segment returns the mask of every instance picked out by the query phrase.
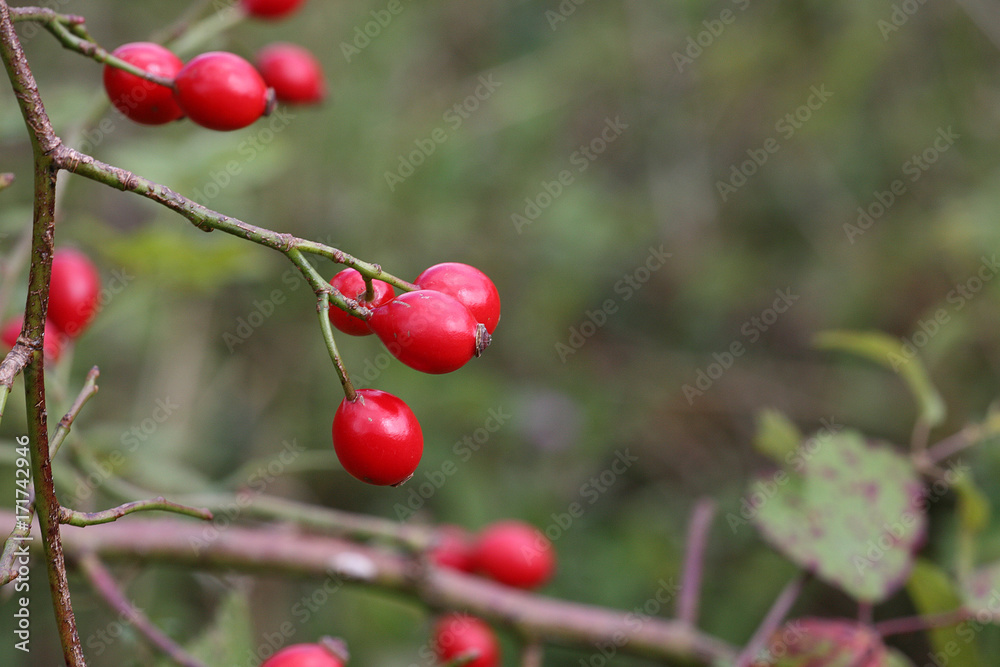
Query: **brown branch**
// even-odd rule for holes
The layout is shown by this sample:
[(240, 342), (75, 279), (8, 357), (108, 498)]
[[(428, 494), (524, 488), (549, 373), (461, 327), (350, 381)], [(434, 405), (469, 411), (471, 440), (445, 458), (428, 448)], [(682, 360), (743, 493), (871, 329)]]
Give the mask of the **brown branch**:
[[(272, 527), (250, 528), (235, 526), (220, 528), (169, 518), (137, 518), (132, 521), (85, 528), (64, 527), (64, 541), (69, 554), (95, 553), (104, 560), (119, 560), (208, 569), (233, 570), (308, 577), (324, 577), (398, 593), (438, 610), (461, 610), (512, 629), (535, 640), (590, 650), (598, 643), (613, 642), (620, 653), (709, 663), (719, 660), (734, 660), (736, 649), (681, 622), (636, 615), (620, 610), (563, 601), (505, 587), (487, 580), (446, 569), (424, 569), (416, 559), (384, 548), (362, 545), (332, 537), (298, 533)], [(11, 512), (1, 512), (0, 522), (14, 520)]]
[(206, 667), (206, 665), (191, 655), (153, 624), (147, 616), (130, 602), (102, 562), (93, 554), (83, 554), (79, 560), (81, 569), (93, 588), (109, 605), (117, 613), (128, 622), (157, 649), (172, 660), (183, 667)]
[(678, 619), (694, 626), (697, 622), (701, 583), (704, 567), (704, 557), (708, 534), (716, 509), (715, 502), (710, 499), (700, 499), (696, 505), (691, 517), (687, 537), (686, 550), (678, 604)]

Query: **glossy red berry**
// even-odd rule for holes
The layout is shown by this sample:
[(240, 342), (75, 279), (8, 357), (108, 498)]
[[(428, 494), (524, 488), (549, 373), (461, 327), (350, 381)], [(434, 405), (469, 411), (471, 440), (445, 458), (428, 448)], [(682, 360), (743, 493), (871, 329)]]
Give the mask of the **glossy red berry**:
[[(53, 363), (57, 362), (61, 354), (63, 341), (61, 333), (51, 321), (47, 320), (43, 340), (43, 351), (46, 362)], [(16, 343), (23, 326), (23, 314), (9, 320), (0, 331), (0, 340), (8, 349), (12, 349)]]
[(439, 662), (446, 663), (475, 652), (479, 656), (471, 662), (467, 663), (466, 667), (498, 667), (500, 663), (500, 649), (499, 644), (491, 628), (481, 619), (463, 614), (451, 613), (440, 618), (434, 628), (434, 648)]
[(291, 645), (280, 650), (268, 659), (262, 663), (260, 667), (344, 667), (347, 661), (346, 649), (340, 640), (332, 640), (328, 638), (319, 643), (307, 643)]
[(442, 292), (452, 296), (468, 308), (477, 321), (485, 325), (488, 333), (493, 333), (500, 318), (500, 299), (498, 291), (494, 284), (486, 274), (476, 268), (466, 264), (451, 262), (434, 265), (422, 272), (414, 282), (421, 288)]
[(342, 465), (354, 478), (376, 485), (398, 485), (410, 478), (418, 465), (423, 452), (423, 437), (419, 423), (411, 410), (401, 399), (384, 391), (373, 389), (361, 389), (353, 402), (345, 398), (336, 411), (332, 431), (334, 449)]
[(375, 309), (368, 320), (369, 326), (397, 359), (416, 370), (433, 374), (449, 373), (461, 367), (474, 356), (479, 356), (489, 344), (490, 337), (485, 328), (477, 322), (469, 310), (457, 300), (445, 293), (429, 290), (418, 290), (403, 294)]
[(552, 545), (542, 532), (530, 525), (517, 521), (510, 520), (495, 523), (485, 528), (477, 538), (474, 556), (478, 571), (496, 581), (512, 587), (531, 589), (537, 588), (549, 580), (555, 568), (555, 557)]
[(257, 18), (272, 19), (277, 19), (285, 17), (289, 15), (298, 9), (302, 5), (304, 0), (241, 0), (241, 4), (246, 13)]
[[(173, 89), (146, 80), (117, 68), (105, 66), (103, 73), (103, 83), (110, 101), (125, 116), (139, 123), (151, 125), (160, 125), (179, 119), (184, 115), (174, 98)], [(173, 79), (182, 68), (183, 63), (175, 54), (158, 44), (146, 42), (135, 42), (120, 46), (113, 51), (113, 55), (150, 73)]]
[(263, 79), (254, 67), (244, 59), (232, 53), (216, 51), (204, 53), (190, 60), (177, 74), (175, 80), (175, 98), (179, 106), (190, 119), (197, 124), (213, 130), (229, 131), (249, 126), (264, 114), (268, 104), (268, 89)]
[(295, 104), (312, 104), (320, 102), (326, 95), (326, 87), (321, 65), (311, 52), (300, 46), (288, 43), (276, 43), (265, 47), (259, 51), (254, 61), (266, 84), (274, 89), (277, 101)]
[(437, 533), (437, 541), (428, 554), (430, 559), (437, 566), (469, 573), (475, 571), (475, 564), (473, 546), (465, 530), (456, 526), (441, 526)]
[[(363, 277), (357, 270), (349, 268), (341, 271), (332, 278), (330, 284), (345, 296), (358, 302), (364, 307), (373, 308), (383, 305), (395, 296), (394, 288), (384, 281), (372, 280), (375, 299), (370, 303), (364, 300), (366, 285)], [(364, 336), (372, 333), (366, 321), (350, 314), (332, 305), (329, 311), (330, 322), (339, 330), (345, 333), (356, 336)]]
[(70, 248), (57, 250), (53, 257), (48, 310), (48, 318), (61, 332), (70, 337), (78, 337), (90, 323), (97, 309), (101, 287), (100, 278), (96, 268), (87, 256), (81, 251)]

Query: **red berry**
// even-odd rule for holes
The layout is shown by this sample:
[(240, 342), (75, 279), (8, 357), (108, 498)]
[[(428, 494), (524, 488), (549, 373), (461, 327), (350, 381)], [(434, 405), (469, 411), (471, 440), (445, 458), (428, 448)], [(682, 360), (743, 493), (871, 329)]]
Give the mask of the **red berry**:
[(463, 614), (451, 613), (440, 618), (434, 627), (434, 642), (435, 652), (440, 662), (445, 663), (474, 652), (478, 654), (477, 658), (465, 666), (468, 667), (498, 667), (500, 663), (500, 646), (491, 628), (481, 619)]
[(461, 367), (474, 356), (479, 356), (489, 344), (490, 336), (465, 306), (451, 296), (433, 290), (418, 290), (402, 294), (374, 310), (368, 321), (369, 326), (397, 359), (416, 370), (434, 374), (448, 373)]
[(443, 292), (455, 298), (468, 308), (478, 322), (484, 324), (489, 334), (493, 333), (500, 318), (500, 299), (497, 288), (487, 275), (478, 269), (466, 264), (450, 262), (435, 265), (422, 272), (414, 282), (421, 288)]
[[(182, 118), (184, 114), (175, 101), (172, 89), (146, 80), (117, 68), (106, 65), (103, 71), (103, 84), (110, 100), (119, 111), (132, 120), (143, 124), (160, 125)], [(182, 68), (183, 63), (175, 54), (158, 44), (146, 42), (135, 42), (120, 46), (113, 51), (113, 55), (150, 73), (173, 79)]]
[(537, 588), (549, 580), (555, 568), (555, 557), (551, 544), (544, 534), (532, 526), (518, 521), (502, 521), (490, 525), (480, 533), (475, 546), (475, 560), (478, 570), (490, 578), (509, 586), (527, 589)]
[(271, 19), (276, 19), (284, 17), (297, 10), (304, 0), (241, 0), (242, 8), (250, 15), (258, 18)]
[[(43, 341), (43, 351), (46, 362), (56, 363), (61, 355), (62, 345), (62, 336), (59, 330), (51, 321), (47, 319)], [(9, 348), (13, 348), (19, 338), (23, 323), (23, 314), (9, 320), (0, 331), (0, 341)]]
[(95, 314), (99, 299), (101, 287), (99, 274), (93, 264), (85, 254), (78, 250), (70, 248), (57, 250), (53, 258), (48, 309), (48, 317), (59, 330), (66, 335), (74, 338), (80, 335), (89, 324)]
[(354, 402), (345, 398), (337, 409), (333, 423), (332, 433), (334, 448), (342, 465), (355, 478), (376, 485), (398, 485), (410, 478), (418, 465), (423, 451), (423, 437), (419, 423), (410, 408), (399, 398), (386, 392), (374, 389), (360, 389)]
[(274, 89), (277, 100), (289, 103), (305, 104), (316, 103), (322, 100), (326, 94), (324, 77), (320, 64), (310, 51), (294, 44), (284, 43), (277, 43), (265, 47), (259, 51), (256, 57), (256, 65), (266, 84)]
[(206, 128), (222, 131), (231, 131), (250, 125), (263, 115), (268, 105), (268, 88), (261, 76), (251, 64), (235, 54), (219, 51), (204, 53), (191, 59), (175, 77), (175, 97), (178, 104), (192, 121)]
[[(357, 270), (349, 268), (341, 271), (330, 280), (331, 285), (345, 296), (358, 301), (360, 305), (370, 308), (381, 306), (395, 296), (394, 288), (387, 283), (373, 279), (374, 301), (370, 303), (363, 300), (366, 292), (366, 285), (363, 277)], [(356, 336), (364, 336), (372, 333), (366, 321), (350, 314), (332, 305), (329, 311), (330, 321), (336, 328), (345, 333)]]
[(436, 543), (429, 552), (429, 557), (432, 562), (440, 567), (466, 572), (473, 572), (475, 568), (474, 555), (471, 544), (465, 531), (457, 526), (442, 526), (438, 531)]
[(264, 662), (260, 667), (343, 667), (347, 661), (346, 651), (338, 640), (325, 639), (323, 643), (307, 643), (291, 645), (280, 650)]

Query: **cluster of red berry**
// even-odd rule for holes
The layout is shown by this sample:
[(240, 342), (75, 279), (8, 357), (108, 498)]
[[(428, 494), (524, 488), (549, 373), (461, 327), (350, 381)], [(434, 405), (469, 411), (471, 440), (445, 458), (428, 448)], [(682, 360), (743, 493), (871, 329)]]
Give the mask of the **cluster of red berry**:
[[(447, 373), (458, 369), (486, 348), (500, 317), (500, 299), (495, 285), (484, 273), (469, 265), (458, 263), (443, 263), (425, 269), (414, 282), (419, 289), (396, 296), (392, 285), (373, 279), (370, 295), (364, 278), (355, 269), (345, 269), (331, 279), (331, 286), (370, 312), (366, 320), (335, 308), (330, 310), (330, 322), (340, 330), (351, 335), (376, 334), (394, 357), (414, 369), (433, 374)], [(423, 453), (423, 436), (419, 423), (410, 408), (398, 397), (378, 389), (360, 389), (354, 397), (345, 398), (337, 409), (333, 423), (332, 434), (335, 451), (344, 468), (357, 479), (376, 485), (400, 485), (412, 476)]]
[[(455, 526), (442, 527), (437, 545), (429, 553), (430, 560), (438, 566), (470, 573), (479, 573), (505, 585), (525, 589), (535, 589), (549, 580), (555, 568), (555, 559), (551, 543), (534, 527), (518, 521), (508, 520), (489, 525), (477, 535), (471, 537), (462, 529)], [(483, 620), (465, 613), (453, 612), (442, 615), (433, 626), (433, 651), (442, 664), (466, 657), (477, 656), (466, 667), (498, 667), (500, 663), (500, 645), (490, 626)], [(343, 650), (326, 642), (314, 644), (298, 644), (283, 649), (263, 663), (262, 667), (343, 667), (346, 658)]]
[[(266, 46), (257, 53), (254, 64), (233, 53), (216, 51), (200, 54), (186, 63), (167, 48), (149, 41), (124, 44), (113, 51), (114, 56), (151, 74), (170, 79), (173, 83), (172, 88), (148, 81), (118, 68), (106, 65), (103, 75), (104, 86), (111, 102), (127, 117), (141, 124), (159, 125), (187, 117), (197, 124), (213, 130), (230, 131), (248, 126), (267, 113), (275, 100), (296, 104), (318, 103), (325, 97), (325, 82), (319, 62), (308, 50), (294, 44), (278, 43)], [(249, 15), (266, 19), (282, 18), (297, 9), (303, 0), (241, 0), (241, 6)]]
[[(53, 257), (47, 318), (43, 343), (45, 361), (56, 362), (60, 356), (65, 338), (73, 339), (79, 336), (90, 323), (97, 309), (100, 296), (101, 284), (97, 270), (88, 257), (79, 250), (68, 248), (56, 251)], [(0, 340), (11, 349), (15, 345), (23, 326), (23, 313), (7, 321), (0, 332)]]

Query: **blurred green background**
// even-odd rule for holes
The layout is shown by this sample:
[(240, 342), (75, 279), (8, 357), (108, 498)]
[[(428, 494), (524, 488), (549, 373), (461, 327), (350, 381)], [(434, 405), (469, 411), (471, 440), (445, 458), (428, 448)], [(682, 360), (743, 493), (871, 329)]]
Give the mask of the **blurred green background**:
[[(206, 234), (146, 201), (76, 178), (66, 179), (56, 244), (81, 246), (98, 262), (108, 290), (100, 316), (53, 379), (51, 415), (61, 415), (91, 364), (101, 366), (100, 393), (79, 419), (78, 442), (101, 458), (124, 452), (119, 476), (157, 492), (181, 494), (235, 483), (247, 461), (272, 461), (287, 441), (306, 448), (308, 465), (277, 476), (267, 493), (392, 518), (427, 474), (453, 459), (459, 468), (408, 520), (453, 523), (472, 529), (509, 516), (549, 529), (572, 502), (584, 501), (586, 514), (555, 536), (560, 568), (546, 594), (632, 610), (678, 573), (688, 513), (698, 497), (709, 494), (723, 503), (707, 554), (703, 626), (729, 641), (744, 643), (794, 570), (747, 526), (731, 530), (724, 514), (737, 511), (748, 479), (768, 464), (750, 448), (755, 416), (763, 407), (784, 410), (807, 433), (829, 418), (899, 444), (907, 443), (916, 411), (902, 383), (888, 372), (811, 349), (814, 333), (829, 328), (879, 329), (912, 340), (944, 308), (948, 321), (917, 344), (951, 411), (935, 440), (982, 416), (995, 397), (1000, 357), (1000, 281), (972, 281), (998, 248), (1000, 204), (1000, 19), (973, 3), (915, 3), (820, 1), (409, 2), (358, 52), (344, 53), (387, 2), (326, 3), (312, 0), (294, 18), (276, 23), (246, 22), (205, 45), (250, 56), (268, 42), (287, 40), (309, 46), (325, 66), (331, 96), (321, 108), (293, 109), (234, 133), (214, 133), (183, 122), (160, 128), (139, 127), (110, 112), (73, 144), (249, 222), (333, 245), (408, 279), (441, 260), (472, 263), (494, 278), (503, 300), (503, 316), (488, 354), (451, 376), (425, 376), (389, 360), (375, 338), (339, 338), (350, 371), (362, 386), (377, 386), (406, 399), (422, 422), (427, 447), (415, 480), (397, 490), (367, 486), (346, 475), (333, 457), (329, 425), (342, 394), (320, 338), (312, 296), (281, 255), (219, 233)], [(228, 589), (248, 589), (256, 643), (280, 626), (319, 582), (231, 578), (163, 567), (115, 566), (130, 596), (172, 637), (191, 641), (207, 624)], [(429, 617), (419, 607), (377, 592), (343, 588), (296, 630), (295, 642), (333, 633), (349, 641), (356, 665), (410, 666), (427, 640)], [(26, 48), (56, 128), (70, 134), (102, 99), (99, 65), (59, 48), (47, 34), (25, 34)], [(140, 0), (62, 1), (59, 10), (85, 15), (92, 34), (105, 47), (145, 39), (178, 17), (183, 4)], [(0, 92), (0, 170), (18, 173), (17, 185), (0, 195), (0, 240), (6, 257), (30, 218), (30, 153), (12, 94)], [(71, 580), (85, 648), (92, 665), (153, 665), (155, 657), (131, 629), (109, 643), (98, 637), (122, 626), (78, 576)], [(0, 664), (58, 664), (43, 569), (33, 573), (33, 653), (29, 662), (0, 641)], [(853, 615), (850, 599), (822, 584), (810, 584), (795, 614)], [(948, 567), (950, 496), (937, 503), (928, 554)], [(462, 461), (454, 445), (484, 426), (493, 409), (510, 416), (474, 455)], [(626, 449), (639, 459), (591, 502), (587, 484)], [(999, 500), (997, 451), (975, 453), (976, 479)], [(687, 391), (736, 344), (744, 351), (700, 396)], [(23, 396), (13, 394), (2, 426), (6, 443), (23, 431)], [(545, 665), (586, 665), (591, 654), (552, 649)], [(913, 613), (904, 593), (876, 609), (877, 619)], [(903, 637), (895, 644), (925, 661), (929, 648), (921, 637)], [(981, 550), (984, 561), (1000, 557), (1000, 530), (990, 529)], [(23, 304), (25, 275), (16, 276), (4, 318)], [(1000, 652), (998, 632), (976, 635), (985, 656)], [(76, 506), (91, 510), (114, 502), (99, 489)], [(0, 636), (10, 637), (12, 603), (0, 601)], [(386, 183), (402, 162), (421, 162), (403, 182)], [(780, 293), (792, 296), (786, 312), (770, 311)], [(436, 132), (447, 140), (410, 158)], [(654, 664), (616, 656), (614, 665)], [(0, 498), (14, 498), (5, 473)], [(503, 664), (517, 664), (511, 642)]]

